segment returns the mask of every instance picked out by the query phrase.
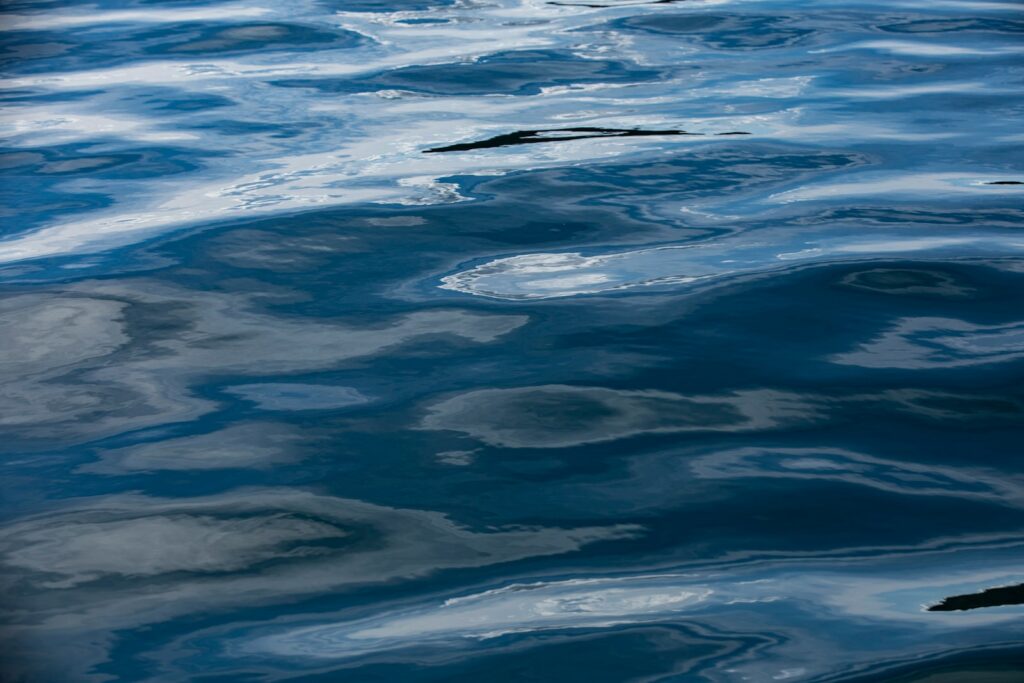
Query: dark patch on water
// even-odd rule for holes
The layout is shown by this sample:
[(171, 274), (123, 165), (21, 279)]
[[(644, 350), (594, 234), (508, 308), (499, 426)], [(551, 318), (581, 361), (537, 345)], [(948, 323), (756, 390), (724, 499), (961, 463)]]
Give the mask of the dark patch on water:
[(1024, 584), (991, 588), (975, 593), (958, 595), (945, 598), (939, 603), (929, 607), (927, 611), (964, 611), (983, 608), (1024, 604)]
[(573, 127), (575, 128), (524, 130), (496, 136), (480, 141), (456, 144), (424, 150), (424, 153), (453, 152), (528, 144), (554, 142), (594, 138), (694, 135), (703, 135), (679, 130), (659, 130), (621, 129), (594, 127)]

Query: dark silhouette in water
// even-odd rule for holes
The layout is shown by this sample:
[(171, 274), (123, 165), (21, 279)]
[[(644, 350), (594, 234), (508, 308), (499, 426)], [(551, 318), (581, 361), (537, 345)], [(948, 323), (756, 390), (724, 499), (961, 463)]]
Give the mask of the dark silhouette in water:
[(1024, 182), (1020, 181), (1007, 180), (1005, 181), (993, 181), (985, 183), (988, 185), (1024, 185)]
[[(602, 137), (668, 136), (680, 135), (697, 136), (704, 134), (675, 130), (656, 130), (620, 129), (593, 127), (574, 127), (576, 128), (556, 129), (524, 130), (497, 136), (480, 141), (456, 144), (424, 150), (424, 153), (450, 152), (518, 145)], [(747, 133), (724, 133), (724, 135), (735, 135)]]
[(962, 611), (987, 607), (1024, 604), (1024, 583), (1015, 585), (991, 588), (976, 593), (953, 596), (946, 598), (939, 603), (928, 608), (928, 611)]

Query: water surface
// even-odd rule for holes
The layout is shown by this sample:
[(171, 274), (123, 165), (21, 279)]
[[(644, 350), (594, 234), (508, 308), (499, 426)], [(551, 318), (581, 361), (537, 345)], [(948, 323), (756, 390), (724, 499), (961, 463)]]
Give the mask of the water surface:
[(811, 682), (1021, 681), (1024, 562), (1024, 87), (1024, 19), (1017, 4), (997, 1), (547, 0), (11, 1), (3, 5), (0, 277), (2, 674), (14, 682), (306, 681)]

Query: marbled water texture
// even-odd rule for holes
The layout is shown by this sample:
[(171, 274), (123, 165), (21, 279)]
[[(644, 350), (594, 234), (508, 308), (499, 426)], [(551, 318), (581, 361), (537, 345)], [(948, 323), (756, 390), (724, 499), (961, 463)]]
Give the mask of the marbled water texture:
[(1004, 0), (553, 0), (91, 0), (9, 0), (1, 16), (3, 221), (0, 236), (0, 631), (3, 680), (37, 683), (465, 682), (642, 683), (851, 682), (1018, 683), (1024, 672), (1024, 11)]

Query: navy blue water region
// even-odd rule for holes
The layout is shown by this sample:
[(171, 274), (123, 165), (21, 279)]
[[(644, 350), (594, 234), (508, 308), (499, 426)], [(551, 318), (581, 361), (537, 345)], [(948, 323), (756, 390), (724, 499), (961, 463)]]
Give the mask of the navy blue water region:
[(2, 17), (4, 222), (0, 250), (0, 343), (2, 671), (7, 680), (33, 682), (688, 682), (858, 681), (1011, 683), (1024, 680), (1024, 48), (1022, 7), (999, 0), (784, 1), (780, 0), (256, 0), (204, 2), (8, 0)]

